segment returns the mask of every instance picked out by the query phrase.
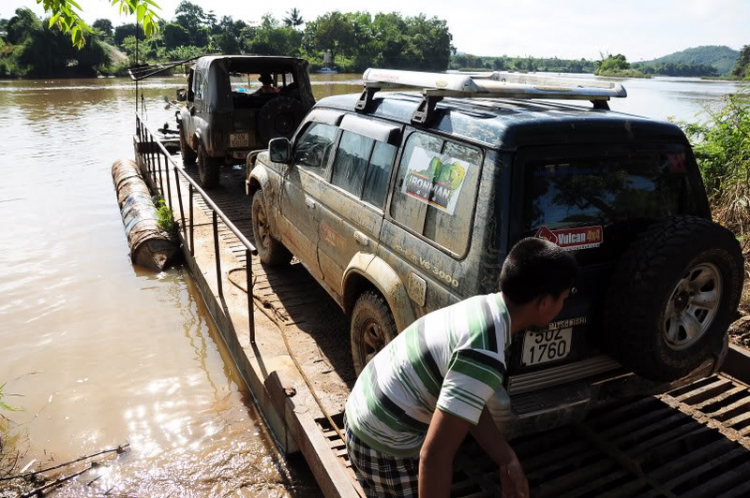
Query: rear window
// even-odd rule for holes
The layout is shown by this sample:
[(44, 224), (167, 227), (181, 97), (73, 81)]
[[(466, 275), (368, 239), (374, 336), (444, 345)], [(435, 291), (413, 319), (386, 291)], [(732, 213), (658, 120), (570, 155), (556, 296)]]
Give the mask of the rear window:
[[(695, 203), (691, 198), (687, 170), (685, 150), (672, 152), (637, 152), (595, 157), (574, 157), (558, 159), (533, 159), (525, 161), (525, 185), (523, 235), (538, 235), (542, 229), (552, 231), (568, 228), (591, 227), (589, 234), (597, 237), (600, 226), (604, 230), (608, 227), (619, 222), (656, 219), (679, 214), (695, 214)], [(564, 232), (564, 236), (575, 244), (582, 243), (585, 236), (581, 236), (576, 232)]]

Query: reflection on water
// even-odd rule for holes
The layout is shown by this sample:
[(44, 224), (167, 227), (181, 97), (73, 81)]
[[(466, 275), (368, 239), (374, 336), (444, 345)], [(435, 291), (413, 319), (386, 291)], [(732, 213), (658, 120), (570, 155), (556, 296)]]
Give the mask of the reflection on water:
[[(4, 145), (0, 168), (0, 324), (0, 383), (8, 382), (6, 390), (26, 395), (12, 400), (25, 411), (7, 414), (28, 436), (28, 450), (20, 465), (32, 460), (63, 462), (129, 441), (132, 451), (68, 487), (62, 495), (83, 496), (106, 492), (143, 496), (206, 496), (237, 492), (251, 496), (314, 495), (320, 493), (306, 471), (284, 465), (258, 418), (199, 298), (190, 276), (180, 268), (157, 274), (132, 268), (110, 176), (111, 164), (118, 158), (132, 158), (134, 89), (127, 79), (0, 81), (0, 128)], [(630, 98), (613, 102), (612, 108), (665, 120), (669, 116), (690, 120), (706, 104), (717, 104), (723, 94), (736, 90), (735, 83), (659, 78), (652, 80), (625, 80)], [(164, 109), (163, 95), (172, 96), (185, 80), (180, 77), (152, 79), (145, 84), (145, 116), (153, 128), (174, 120), (174, 112)], [(315, 98), (362, 91), (359, 75), (312, 75)]]

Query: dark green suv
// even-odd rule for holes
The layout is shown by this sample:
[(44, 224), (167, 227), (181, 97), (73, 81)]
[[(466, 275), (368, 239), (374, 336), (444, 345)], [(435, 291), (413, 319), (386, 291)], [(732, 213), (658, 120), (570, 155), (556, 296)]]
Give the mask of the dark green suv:
[[(743, 262), (738, 242), (730, 232), (713, 223), (702, 181), (690, 146), (679, 126), (607, 110), (606, 98), (625, 94), (621, 87), (603, 91), (562, 87), (564, 82), (513, 81), (498, 73), (485, 82), (466, 75), (432, 75), (435, 82), (420, 93), (387, 93), (380, 90), (406, 73), (380, 70), (380, 79), (371, 78), (363, 94), (329, 97), (318, 102), (291, 139), (271, 140), (268, 152), (248, 157), (247, 192), (252, 198), (253, 231), (262, 262), (286, 265), (294, 254), (350, 317), (351, 347), (356, 372), (393, 337), (420, 316), (476, 294), (495, 292), (500, 268), (510, 248), (522, 237), (543, 237), (574, 253), (581, 267), (580, 279), (561, 313), (546, 330), (530, 330), (507, 341), (507, 382), (494, 398), (494, 412), (511, 434), (550, 428), (584, 415), (587, 410), (614, 397), (663, 392), (717, 371), (727, 351), (727, 329), (736, 313), (743, 281)], [(524, 90), (536, 97), (592, 99), (594, 106), (502, 97), (523, 95)], [(422, 86), (427, 75), (420, 73), (414, 77)]]

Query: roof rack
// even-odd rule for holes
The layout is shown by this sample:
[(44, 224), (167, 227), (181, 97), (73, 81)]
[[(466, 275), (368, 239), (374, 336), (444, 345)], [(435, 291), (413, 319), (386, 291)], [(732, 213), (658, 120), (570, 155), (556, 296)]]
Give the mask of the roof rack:
[(413, 122), (424, 124), (429, 121), (434, 111), (435, 106), (443, 97), (466, 98), (501, 98), (585, 100), (591, 101), (596, 109), (609, 109), (607, 102), (612, 97), (622, 98), (628, 96), (625, 88), (618, 82), (503, 72), (483, 73), (456, 72), (448, 73), (434, 73), (370, 68), (366, 70), (363, 76), (365, 88), (356, 106), (357, 112), (368, 112), (374, 93), (383, 88), (406, 87), (421, 88), (424, 98), (411, 118)]

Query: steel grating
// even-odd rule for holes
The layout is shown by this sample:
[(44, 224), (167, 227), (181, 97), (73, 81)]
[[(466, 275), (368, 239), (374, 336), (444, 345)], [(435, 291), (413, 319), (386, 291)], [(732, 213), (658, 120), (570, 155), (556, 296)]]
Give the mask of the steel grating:
[[(750, 448), (747, 435), (750, 431), (750, 393), (747, 385), (723, 375), (717, 375), (661, 396), (622, 401), (594, 411), (583, 422), (555, 430), (516, 439), (511, 442), (526, 471), (533, 497), (545, 498), (621, 497), (679, 497), (702, 498), (750, 496)], [(496, 468), (475, 442), (469, 441), (462, 448), (462, 455), (456, 459), (451, 497), (499, 496)], [(343, 443), (325, 421), (319, 421), (320, 429), (349, 475), (354, 478)]]

